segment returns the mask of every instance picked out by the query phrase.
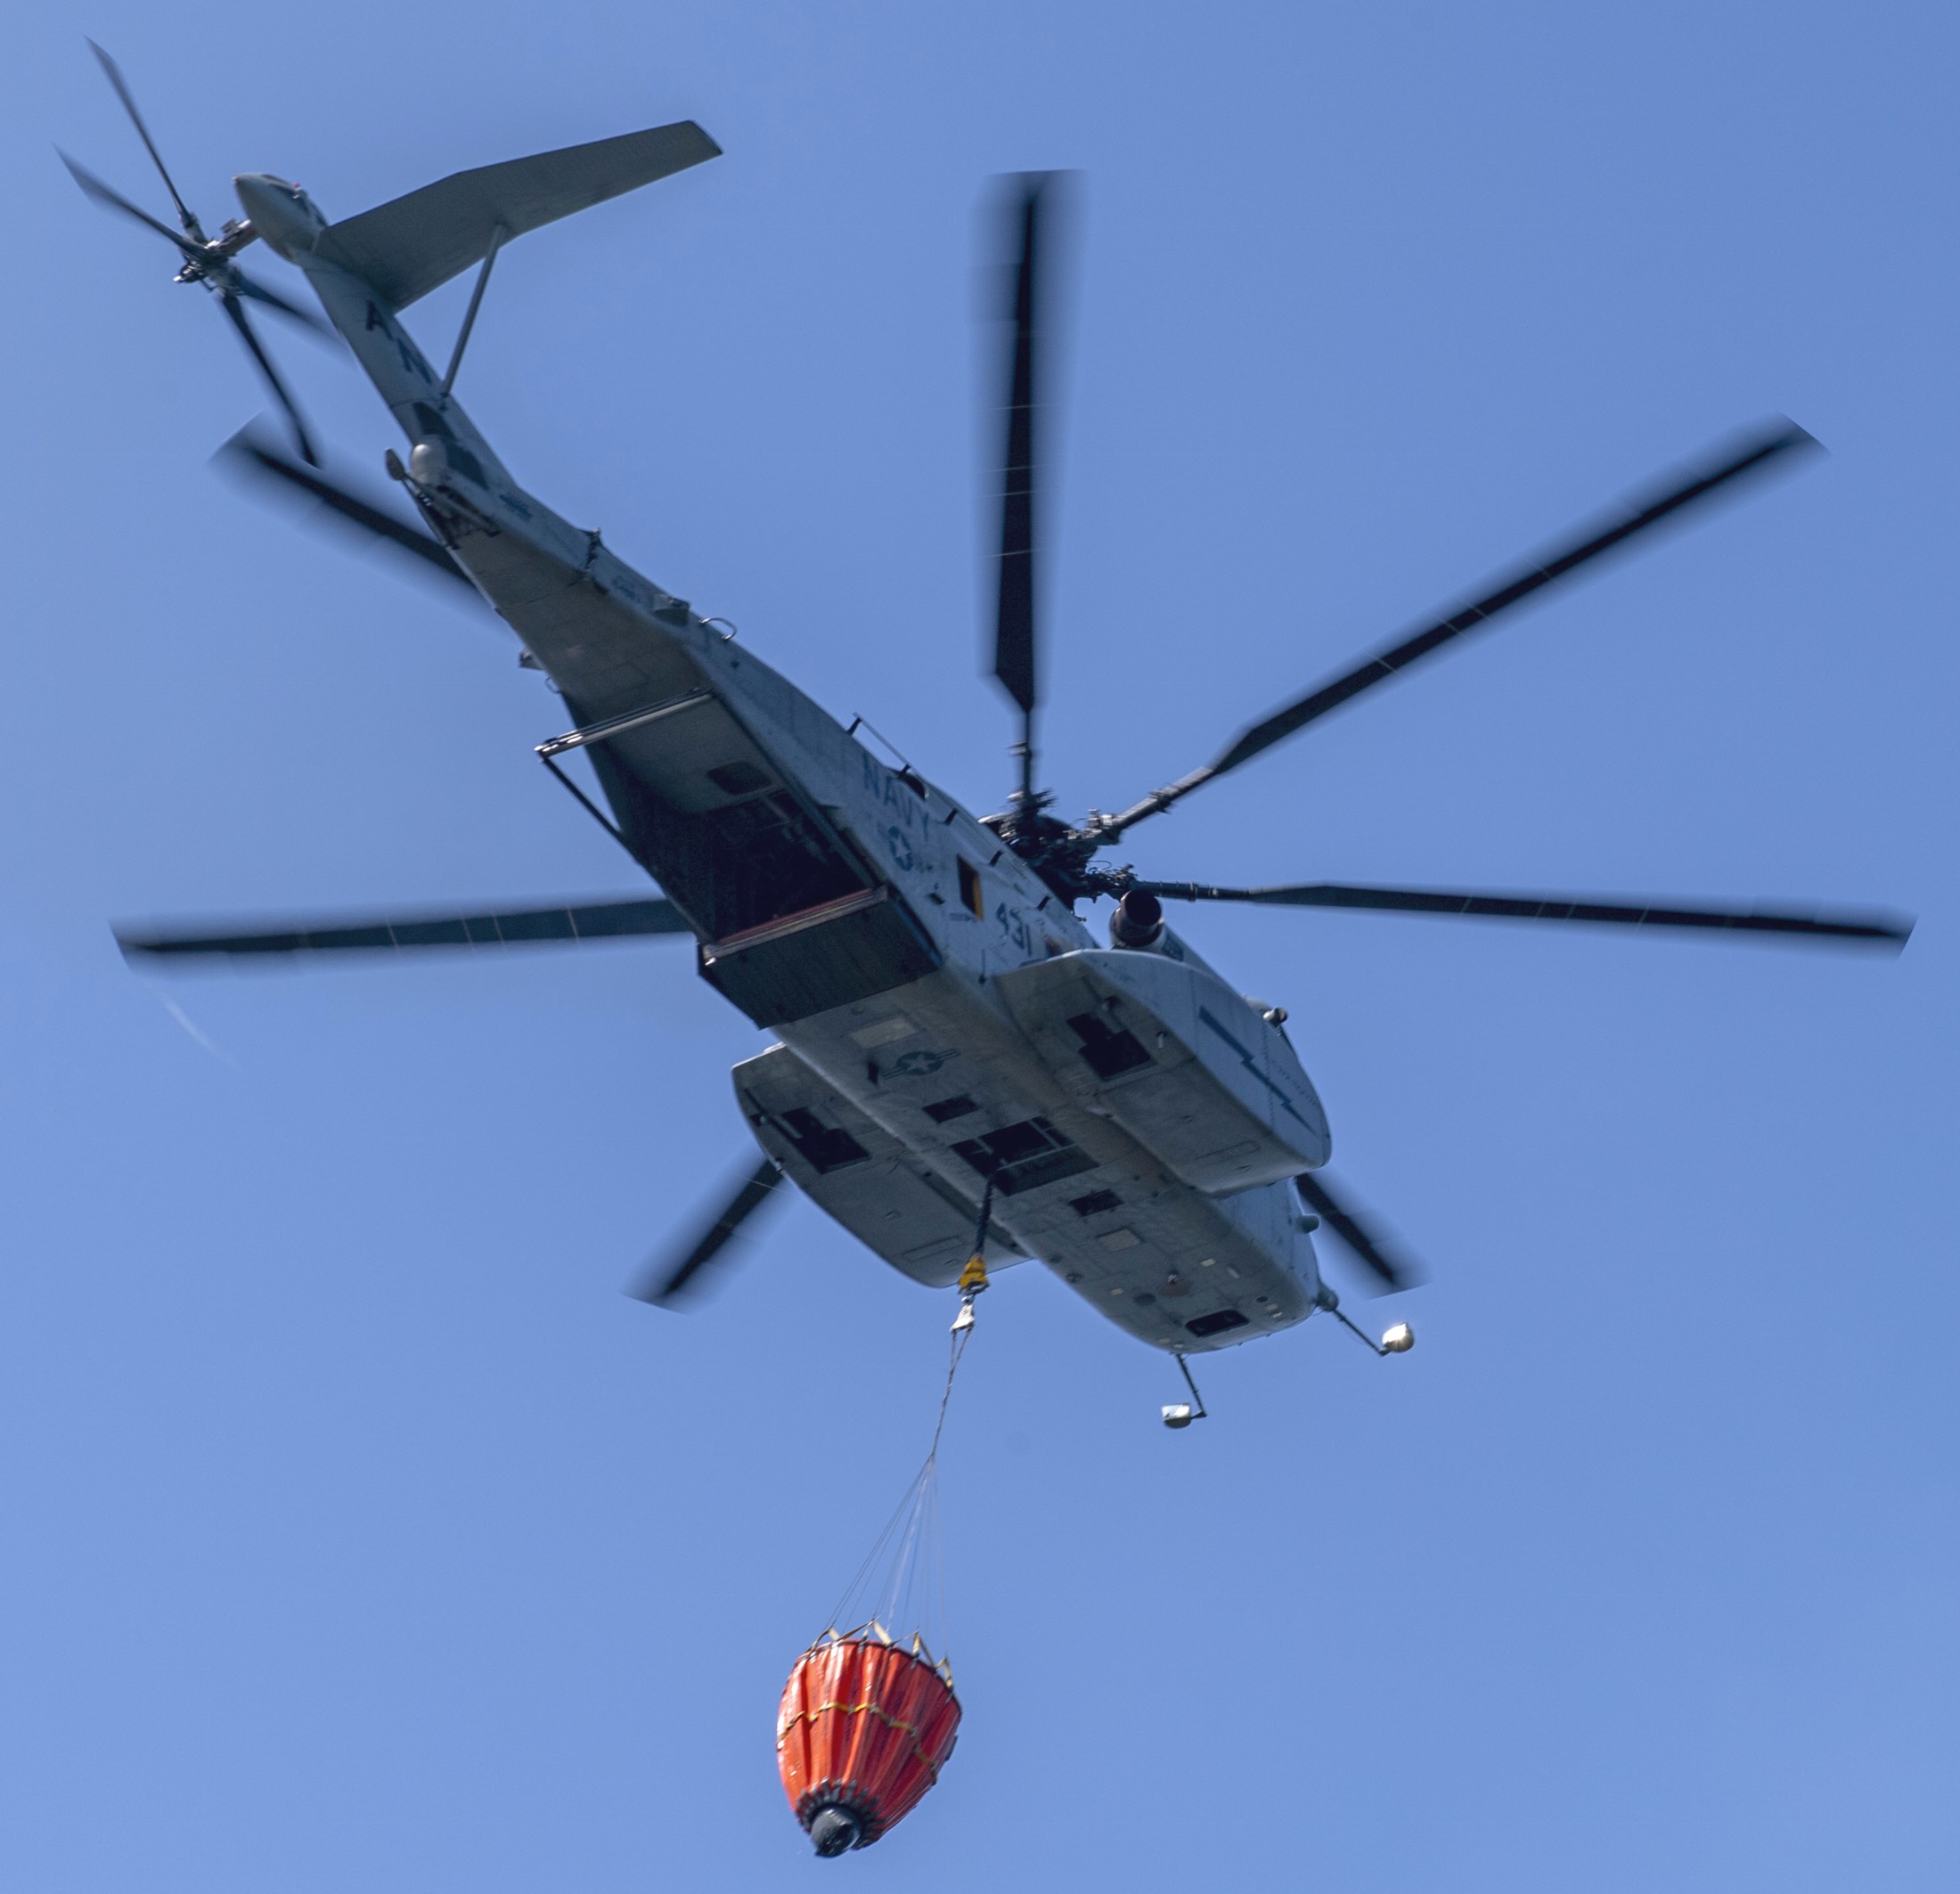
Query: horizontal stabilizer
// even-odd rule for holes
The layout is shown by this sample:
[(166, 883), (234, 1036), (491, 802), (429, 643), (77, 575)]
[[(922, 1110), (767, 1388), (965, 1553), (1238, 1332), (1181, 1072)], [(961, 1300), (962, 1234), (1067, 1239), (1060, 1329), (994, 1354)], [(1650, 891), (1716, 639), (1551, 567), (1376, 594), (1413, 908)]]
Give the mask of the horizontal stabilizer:
[(462, 916), (445, 916), (262, 927), (250, 933), (158, 933), (118, 929), (117, 940), (125, 956), (274, 956), (331, 951), (471, 947), (599, 940), (690, 933), (689, 925), (670, 901), (654, 899)]
[(720, 155), (720, 147), (693, 120), (682, 122), (459, 173), (331, 226), (319, 238), (314, 252), (350, 271), (396, 311), (413, 303), (486, 257), (500, 226), (506, 241)]

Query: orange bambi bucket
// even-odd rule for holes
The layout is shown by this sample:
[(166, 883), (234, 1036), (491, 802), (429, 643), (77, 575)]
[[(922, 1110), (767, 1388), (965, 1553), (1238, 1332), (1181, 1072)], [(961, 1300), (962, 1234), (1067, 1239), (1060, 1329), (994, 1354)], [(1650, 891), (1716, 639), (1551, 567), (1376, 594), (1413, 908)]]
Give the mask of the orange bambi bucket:
[(789, 1804), (821, 1856), (833, 1857), (875, 1841), (914, 1807), (934, 1784), (954, 1746), (961, 1710), (943, 1666), (933, 1663), (921, 1646), (900, 1647), (872, 1624), (847, 1634), (828, 1633), (802, 1656), (788, 1677), (780, 1707), (777, 1738), (780, 1776)]

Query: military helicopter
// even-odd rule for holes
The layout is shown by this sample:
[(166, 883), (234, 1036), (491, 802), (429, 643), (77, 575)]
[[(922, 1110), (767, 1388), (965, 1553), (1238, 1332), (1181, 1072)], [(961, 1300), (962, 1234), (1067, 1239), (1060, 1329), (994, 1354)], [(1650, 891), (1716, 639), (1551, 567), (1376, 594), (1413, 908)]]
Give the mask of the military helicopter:
[[(495, 259), (514, 237), (720, 155), (706, 131), (690, 120), (458, 174), (337, 223), (296, 185), (263, 172), (234, 179), (242, 211), (203, 277), (235, 300), (233, 253), (253, 240), (298, 268), (407, 439), (385, 462), (413, 509), (413, 520), (243, 433), (231, 457), (469, 588), (518, 634), (520, 663), (548, 674), (571, 725), (536, 747), (540, 760), (661, 889), (659, 897), (496, 912), (254, 925), (249, 930), (122, 929), (125, 953), (149, 961), (692, 936), (698, 973), (777, 1042), (733, 1068), (733, 1093), (761, 1155), (700, 1230), (655, 1261), (635, 1293), (666, 1307), (683, 1302), (787, 1179), (880, 1258), (922, 1286), (976, 1289), (991, 1269), (1036, 1257), (1120, 1328), (1179, 1361), (1288, 1327), (1324, 1310), (1382, 1353), (1408, 1346), (1406, 1327), (1376, 1342), (1349, 1319), (1320, 1274), (1311, 1236), (1328, 1229), (1384, 1292), (1418, 1279), (1410, 1261), (1368, 1229), (1320, 1173), (1332, 1154), (1327, 1118), (1277, 1008), (1242, 997), (1164, 918), (1164, 903), (1218, 902), (1732, 933), (1899, 951), (1912, 924), (1890, 913), (1801, 912), (1319, 883), (1240, 888), (1152, 878), (1098, 858), (1140, 824), (1611, 553), (1817, 450), (1792, 422), (1760, 427), (1239, 732), (1208, 763), (1120, 810), (1065, 821), (1039, 782), (1036, 571), (1047, 238), (1057, 187), (1052, 173), (1010, 180), (1004, 202), (1012, 253), (993, 673), (1019, 716), (1018, 780), (1000, 811), (978, 817), (900, 757), (887, 761), (745, 646), (520, 486), (454, 396), (458, 372)], [(474, 265), (478, 276), (445, 372), (437, 372), (401, 320), (410, 305)], [(1108, 900), (1107, 945), (1098, 945), (1080, 908)], [(597, 780), (596, 799), (564, 767), (581, 753)], [(143, 216), (78, 172), (99, 200)]]

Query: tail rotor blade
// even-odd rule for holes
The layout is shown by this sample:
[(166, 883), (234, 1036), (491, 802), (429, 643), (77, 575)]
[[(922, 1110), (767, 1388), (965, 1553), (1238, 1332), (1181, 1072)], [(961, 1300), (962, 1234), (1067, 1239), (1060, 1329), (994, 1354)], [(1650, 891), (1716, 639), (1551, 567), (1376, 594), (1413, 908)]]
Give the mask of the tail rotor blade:
[(127, 199), (57, 147), (57, 152), (80, 188), (98, 205), (132, 218), (161, 235), (188, 258), (200, 254), (192, 241)]
[(88, 43), (131, 120), (168, 192), (176, 208), (184, 231), (200, 244), (206, 241), (199, 221), (182, 199), (165, 165), (116, 61), (101, 45), (90, 39)]
[(312, 331), (325, 337), (338, 339), (338, 332), (323, 318), (245, 276), (242, 272), (234, 270), (233, 279), (240, 294), (274, 309)]
[(1426, 1278), (1419, 1267), (1365, 1228), (1332, 1194), (1315, 1173), (1305, 1172), (1293, 1180), (1300, 1197), (1341, 1240), (1354, 1256), (1376, 1277), (1382, 1286), (1373, 1292), (1378, 1294), (1392, 1294), (1417, 1286)]
[(765, 1158), (747, 1176), (691, 1244), (677, 1256), (667, 1253), (656, 1258), (627, 1294), (653, 1306), (674, 1309), (698, 1295), (706, 1286), (705, 1272), (719, 1259), (733, 1260), (726, 1255), (752, 1218), (769, 1203), (782, 1182), (783, 1173), (772, 1161)]
[(254, 331), (240, 298), (227, 290), (219, 298), (223, 306), (286, 415), (303, 460), (315, 469), (321, 465), (299, 409)]

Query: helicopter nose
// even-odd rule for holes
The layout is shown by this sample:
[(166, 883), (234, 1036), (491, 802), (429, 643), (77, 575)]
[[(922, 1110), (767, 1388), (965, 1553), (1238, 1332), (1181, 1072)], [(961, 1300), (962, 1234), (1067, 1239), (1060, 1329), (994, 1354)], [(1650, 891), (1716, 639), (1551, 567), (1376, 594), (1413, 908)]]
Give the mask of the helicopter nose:
[(291, 260), (298, 253), (309, 250), (321, 225), (304, 193), (294, 186), (267, 174), (244, 174), (233, 179), (240, 203), (258, 235), (281, 255)]

